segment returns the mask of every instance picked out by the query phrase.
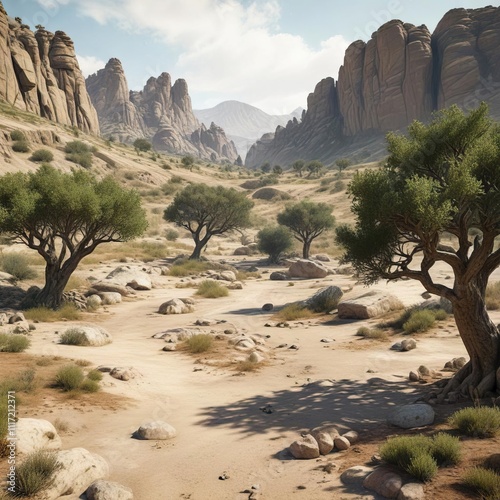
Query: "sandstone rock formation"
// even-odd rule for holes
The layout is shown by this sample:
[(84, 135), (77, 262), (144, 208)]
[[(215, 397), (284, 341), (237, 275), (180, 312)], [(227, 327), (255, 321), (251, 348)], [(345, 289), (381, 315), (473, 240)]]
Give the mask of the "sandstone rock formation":
[(308, 108), (301, 121), (293, 120), (284, 128), (278, 127), (274, 134), (265, 134), (249, 151), (245, 162), (248, 167), (258, 167), (264, 162), (288, 164), (299, 158), (307, 160), (317, 159), (329, 162), (355, 148), (352, 144), (361, 138), (379, 138), (377, 155), (385, 154), (380, 142), (387, 131), (404, 129), (413, 120), (428, 121), (434, 111), (456, 104), (465, 110), (477, 107), (482, 100), (488, 102), (493, 116), (500, 117), (500, 7), (490, 6), (478, 9), (453, 9), (444, 16), (432, 35), (426, 26), (416, 26), (397, 20), (390, 21), (379, 28), (368, 42), (356, 41), (347, 48), (337, 83), (331, 78), (322, 79), (308, 99)]
[(112, 136), (123, 142), (132, 142), (138, 138), (146, 138), (151, 141), (156, 150), (177, 154), (189, 154), (213, 161), (227, 160), (234, 162), (238, 155), (233, 142), (227, 139), (223, 129), (213, 124), (208, 128), (199, 123), (193, 112), (187, 84), (185, 80), (179, 79), (173, 85), (169, 74), (164, 72), (158, 78), (150, 77), (142, 91), (129, 91), (127, 80), (121, 62), (115, 58), (111, 58), (105, 67), (87, 78), (87, 88), (98, 114), (103, 135)]
[(65, 125), (74, 126), (88, 133), (99, 134), (99, 126), (97, 114), (90, 100), (85, 85), (85, 80), (80, 70), (72, 41), (63, 31), (52, 33), (40, 28), (34, 34), (27, 25), (21, 24), (9, 17), (0, 3), (0, 98), (19, 109), (30, 112)]

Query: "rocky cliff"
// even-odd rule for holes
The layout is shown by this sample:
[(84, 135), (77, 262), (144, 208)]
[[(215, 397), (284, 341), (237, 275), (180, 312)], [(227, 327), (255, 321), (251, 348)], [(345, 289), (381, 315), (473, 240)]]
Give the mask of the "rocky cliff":
[(97, 114), (90, 100), (85, 85), (85, 80), (80, 70), (72, 41), (64, 32), (58, 31), (54, 34), (40, 28), (35, 34), (26, 26), (8, 17), (0, 2), (0, 98), (16, 107), (65, 125), (75, 126), (88, 133), (99, 134), (99, 126)]
[(379, 28), (368, 42), (357, 41), (349, 45), (336, 84), (331, 78), (322, 81), (309, 97), (307, 110), (300, 123), (291, 121), (284, 129), (278, 127), (274, 135), (265, 134), (250, 150), (246, 159), (246, 166), (256, 167), (265, 162), (288, 164), (298, 158), (331, 161), (345, 152), (346, 145), (364, 141), (369, 137), (383, 136), (388, 130), (403, 130), (412, 120), (428, 121), (433, 111), (456, 104), (465, 109), (475, 107), (483, 100), (488, 102), (493, 116), (500, 116), (500, 7), (490, 7), (478, 9), (453, 9), (444, 16), (432, 35), (425, 26), (418, 27), (396, 20), (390, 21)]
[(169, 73), (162, 73), (158, 78), (150, 77), (142, 91), (129, 91), (127, 80), (121, 62), (117, 59), (111, 59), (102, 70), (87, 78), (87, 89), (98, 114), (103, 135), (112, 136), (124, 142), (132, 142), (137, 138), (148, 138), (157, 150), (178, 154), (191, 154), (212, 161), (228, 160), (234, 162), (238, 155), (236, 148), (221, 128), (214, 125), (208, 129), (199, 123), (193, 112), (186, 81), (180, 78), (172, 85)]

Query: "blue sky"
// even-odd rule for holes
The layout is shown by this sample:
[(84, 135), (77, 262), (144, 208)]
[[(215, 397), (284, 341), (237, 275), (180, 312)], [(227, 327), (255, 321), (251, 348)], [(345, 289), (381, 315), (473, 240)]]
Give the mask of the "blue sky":
[(478, 8), (492, 3), (476, 0), (460, 1), (438, 0), (223, 0), (2, 0), (9, 15), (20, 18), (32, 27), (42, 23), (49, 31), (63, 30), (74, 40), (82, 71), (87, 75), (103, 67), (112, 56), (121, 59), (131, 89), (140, 90), (148, 78), (165, 71), (171, 74), (173, 79), (186, 78), (194, 109), (210, 107), (225, 100), (236, 99), (256, 106), (270, 113), (287, 113), (299, 106), (306, 107), (306, 98), (320, 80), (328, 75), (336, 78), (347, 46), (356, 39), (367, 40), (382, 23), (395, 18), (417, 25), (424, 24), (432, 31), (445, 12), (455, 7)]

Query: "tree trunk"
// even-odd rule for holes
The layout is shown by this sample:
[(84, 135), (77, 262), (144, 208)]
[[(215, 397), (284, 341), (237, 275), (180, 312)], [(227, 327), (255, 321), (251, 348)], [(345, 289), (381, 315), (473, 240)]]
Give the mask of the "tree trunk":
[(53, 309), (59, 308), (63, 302), (63, 293), (70, 277), (74, 270), (72, 267), (68, 267), (64, 266), (61, 270), (59, 266), (51, 265), (47, 265), (45, 272), (45, 286), (34, 299), (37, 305), (44, 306)]
[(194, 237), (195, 247), (193, 251), (193, 252), (189, 258), (189, 260), (199, 260), (201, 257), (201, 253), (204, 248), (207, 244), (211, 236), (212, 235), (205, 235), (204, 237), (200, 239), (196, 237)]
[(309, 255), (310, 251), (311, 241), (305, 240), (303, 244), (303, 258), (305, 259), (309, 259)]
[(456, 323), (459, 333), (469, 355), (470, 360), (464, 368), (457, 372), (439, 396), (439, 400), (443, 400), (453, 392), (458, 396), (469, 396), (475, 399), (483, 398), (487, 392), (500, 392), (500, 332), (490, 319), (486, 310), (484, 299), (484, 286), (471, 283), (461, 288), (463, 292), (459, 300), (453, 301), (453, 309)]

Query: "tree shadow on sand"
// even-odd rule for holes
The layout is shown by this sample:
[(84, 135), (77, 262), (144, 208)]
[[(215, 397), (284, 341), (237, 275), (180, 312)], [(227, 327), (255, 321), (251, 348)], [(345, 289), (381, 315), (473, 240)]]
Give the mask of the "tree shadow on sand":
[(414, 402), (421, 395), (421, 387), (409, 386), (407, 381), (389, 381), (374, 377), (366, 381), (341, 380), (337, 381), (322, 381), (310, 383), (304, 386), (277, 391), (269, 395), (257, 395), (237, 401), (231, 404), (207, 407), (201, 410), (199, 424), (209, 427), (222, 426), (238, 430), (243, 436), (258, 433), (280, 432), (293, 430), (300, 431), (327, 424), (334, 424), (361, 432), (365, 432), (384, 425), (389, 414), (395, 406)]

